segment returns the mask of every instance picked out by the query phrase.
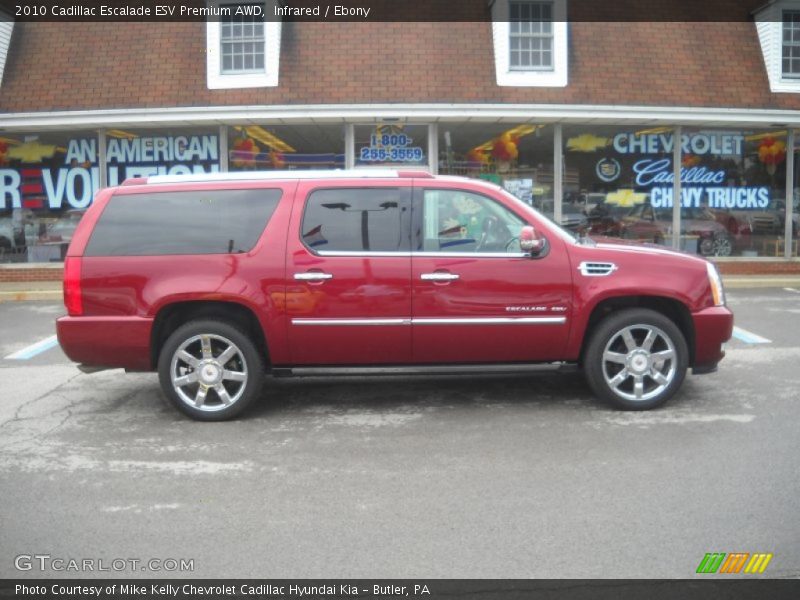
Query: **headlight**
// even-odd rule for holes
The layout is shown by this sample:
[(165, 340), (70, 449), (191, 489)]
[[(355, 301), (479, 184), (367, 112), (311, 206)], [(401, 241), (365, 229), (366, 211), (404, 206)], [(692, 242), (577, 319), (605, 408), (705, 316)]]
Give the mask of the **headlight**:
[(715, 306), (725, 306), (725, 299), (724, 290), (721, 278), (717, 269), (713, 263), (706, 261), (709, 282), (712, 294), (713, 300)]

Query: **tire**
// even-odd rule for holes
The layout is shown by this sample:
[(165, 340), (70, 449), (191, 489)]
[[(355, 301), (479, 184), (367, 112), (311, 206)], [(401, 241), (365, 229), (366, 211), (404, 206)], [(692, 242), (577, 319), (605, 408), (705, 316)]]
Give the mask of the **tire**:
[(261, 391), (264, 378), (264, 361), (252, 339), (236, 327), (224, 321), (210, 320), (197, 320), (184, 324), (172, 333), (162, 347), (158, 363), (159, 380), (163, 391), (169, 401), (182, 412), (196, 420), (209, 421), (219, 421), (231, 419), (242, 413)]
[(710, 237), (704, 237), (699, 240), (698, 249), (698, 253), (703, 256), (711, 256), (714, 251), (714, 239)]
[[(674, 322), (658, 312), (648, 309), (628, 309), (613, 313), (601, 321), (591, 336), (584, 355), (584, 371), (590, 387), (597, 396), (617, 408), (625, 410), (648, 410), (662, 405), (679, 389), (685, 377), (688, 364), (688, 349), (684, 336)], [(641, 388), (636, 385), (637, 381), (641, 381)]]

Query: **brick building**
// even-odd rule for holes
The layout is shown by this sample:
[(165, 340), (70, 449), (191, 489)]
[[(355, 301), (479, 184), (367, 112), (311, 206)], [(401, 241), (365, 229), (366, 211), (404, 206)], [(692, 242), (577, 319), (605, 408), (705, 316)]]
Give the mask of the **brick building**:
[[(680, 4), (682, 22), (673, 22), (676, 6), (655, 2), (632, 21), (634, 2), (599, 3), (586, 0), (463, 0), (457, 20), (380, 21), (368, 18), (341, 22), (231, 14), (207, 19), (157, 22), (4, 20), (0, 25), (0, 279), (60, 276), (58, 265), (75, 224), (98, 188), (148, 174), (240, 170), (406, 166), (493, 180), (570, 229), (670, 245), (716, 258), (728, 272), (797, 272), (798, 199), (794, 163), (794, 127), (800, 127), (800, 1), (724, 0)], [(249, 3), (274, 16), (275, 2)], [(672, 228), (675, 215), (681, 218), (680, 230)]]

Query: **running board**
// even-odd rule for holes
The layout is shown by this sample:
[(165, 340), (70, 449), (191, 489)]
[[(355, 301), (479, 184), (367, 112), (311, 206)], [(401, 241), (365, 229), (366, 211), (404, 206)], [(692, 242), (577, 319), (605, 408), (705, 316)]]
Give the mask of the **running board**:
[(553, 363), (519, 364), (482, 364), (434, 366), (342, 367), (298, 367), (294, 368), (278, 367), (271, 369), (271, 374), (277, 378), (300, 377), (361, 376), (412, 376), (449, 375), (508, 374), (519, 374), (545, 372), (574, 372), (578, 370), (578, 366), (574, 363)]

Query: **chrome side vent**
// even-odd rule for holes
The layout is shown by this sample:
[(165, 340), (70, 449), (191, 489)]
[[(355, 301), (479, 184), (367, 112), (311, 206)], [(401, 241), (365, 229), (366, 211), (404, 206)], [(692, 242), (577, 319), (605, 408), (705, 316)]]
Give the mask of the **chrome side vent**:
[(582, 275), (595, 277), (608, 276), (619, 268), (614, 263), (602, 262), (589, 262), (585, 261), (580, 264), (578, 269)]

